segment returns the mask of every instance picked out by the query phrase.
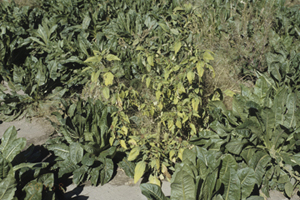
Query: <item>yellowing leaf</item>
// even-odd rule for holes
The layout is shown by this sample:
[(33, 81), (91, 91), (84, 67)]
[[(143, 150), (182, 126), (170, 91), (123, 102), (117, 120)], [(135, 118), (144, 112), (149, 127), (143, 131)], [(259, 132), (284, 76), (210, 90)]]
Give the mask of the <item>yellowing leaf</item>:
[(185, 89), (182, 83), (183, 82), (179, 82), (177, 86), (178, 92), (179, 94), (184, 93), (185, 93)]
[(175, 154), (175, 150), (171, 150), (169, 153), (169, 160), (172, 160)]
[(207, 51), (205, 51), (205, 53), (203, 55), (203, 59), (205, 62), (209, 62), (210, 60), (214, 60), (213, 56)]
[(138, 181), (144, 174), (146, 166), (146, 163), (143, 161), (139, 161), (141, 162), (138, 162), (135, 168), (134, 179), (134, 183), (137, 183)]
[(205, 64), (203, 61), (201, 61), (197, 63), (196, 66), (199, 78), (200, 77), (201, 78), (203, 76), (204, 72), (204, 68), (203, 68)]
[(177, 119), (176, 124), (177, 127), (181, 129), (182, 127), (181, 121)]
[(120, 140), (120, 144), (122, 148), (123, 147), (125, 149), (127, 149), (127, 146), (124, 140)]
[(160, 181), (156, 176), (150, 175), (149, 178), (149, 183), (154, 184), (160, 186), (161, 186), (161, 182)]
[(148, 89), (151, 81), (151, 78), (149, 76), (146, 80), (146, 85)]
[(190, 84), (192, 84), (194, 77), (194, 72), (193, 71), (189, 71), (187, 74), (187, 78)]
[(182, 161), (182, 157), (184, 149), (182, 148), (180, 148), (178, 152), (178, 156)]
[(172, 129), (172, 128), (174, 124), (173, 119), (169, 120), (168, 121), (168, 128), (169, 130)]
[(90, 62), (94, 63), (101, 62), (102, 58), (102, 56), (98, 55), (100, 56), (93, 56), (88, 58), (83, 62), (87, 62), (85, 63)]
[(223, 92), (226, 96), (233, 97), (236, 93), (231, 90), (227, 89)]
[(196, 132), (196, 129), (194, 124), (190, 123), (189, 125), (192, 130), (193, 134), (192, 134), (193, 136)]
[(149, 55), (148, 57), (147, 55), (147, 61), (150, 66), (154, 66), (154, 59), (153, 55)]
[(157, 90), (156, 93), (156, 100), (159, 101), (160, 97), (161, 93), (162, 95), (161, 91)]
[(102, 91), (103, 95), (106, 99), (109, 99), (110, 95), (110, 92), (108, 87), (104, 87)]
[(198, 111), (198, 107), (199, 101), (198, 99), (192, 99), (192, 106), (194, 111)]
[(102, 71), (98, 70), (97, 72), (93, 72), (91, 75), (91, 81), (95, 83), (96, 82), (97, 82), (100, 75), (100, 72)]
[(176, 41), (174, 45), (175, 55), (177, 54), (180, 49), (182, 45), (180, 41)]
[(139, 46), (135, 49), (138, 50), (144, 50), (144, 47), (143, 46)]
[(156, 165), (158, 172), (160, 169), (160, 159), (156, 159)]
[(140, 152), (140, 148), (137, 146), (133, 148), (130, 152), (128, 156), (128, 161), (134, 161), (136, 159)]
[(128, 132), (128, 128), (126, 126), (122, 126), (121, 130), (122, 130), (124, 135), (127, 136)]
[(107, 60), (110, 61), (114, 61), (115, 60), (120, 61), (120, 60), (117, 56), (110, 54), (109, 53), (106, 57)]
[(108, 72), (103, 75), (105, 81), (105, 85), (108, 86), (113, 84), (114, 76), (111, 72)]
[(137, 146), (137, 142), (133, 139), (130, 139), (128, 142), (129, 144)]

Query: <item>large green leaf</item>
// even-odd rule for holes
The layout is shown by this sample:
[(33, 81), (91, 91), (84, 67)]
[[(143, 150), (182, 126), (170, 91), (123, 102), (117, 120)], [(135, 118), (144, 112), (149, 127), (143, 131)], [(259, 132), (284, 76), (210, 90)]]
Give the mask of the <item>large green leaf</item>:
[(3, 157), (1, 152), (0, 154), (0, 180), (6, 178), (9, 173), (9, 172), (12, 168), (12, 166), (10, 162), (9, 162), (4, 158)]
[(15, 127), (13, 126), (12, 126), (8, 128), (5, 132), (2, 138), (1, 137), (0, 151), (3, 152), (3, 150), (7, 148), (7, 146), (9, 146), (11, 142), (15, 140), (17, 137), (17, 132)]
[(242, 200), (246, 199), (252, 193), (254, 186), (256, 183), (255, 173), (253, 169), (248, 167), (240, 169), (237, 172), (237, 174), (240, 180)]
[(76, 142), (75, 144), (75, 142), (71, 144), (70, 147), (70, 160), (75, 164), (79, 163), (79, 161), (80, 163), (83, 157), (83, 149), (80, 144)]
[(14, 159), (17, 154), (18, 154), (25, 148), (26, 144), (26, 139), (24, 138), (19, 138), (12, 141), (10, 141), (8, 145), (3, 148), (2, 154), (3, 152), (3, 157), (9, 161), (10, 162)]
[(271, 157), (266, 153), (261, 151), (257, 151), (252, 157), (249, 162), (249, 166), (254, 170), (255, 174), (256, 181), (258, 185), (260, 185), (262, 181), (262, 177), (263, 177), (266, 171), (265, 170), (266, 166), (270, 163), (271, 159)]
[(101, 185), (103, 185), (110, 181), (110, 180), (112, 177), (114, 170), (114, 165), (113, 161), (109, 158), (106, 158), (104, 163), (102, 164), (104, 165), (101, 171), (100, 172), (100, 181)]
[(224, 175), (221, 179), (225, 187), (223, 196), (224, 200), (240, 200), (240, 192), (241, 194), (240, 187), (241, 187), (239, 178), (238, 177), (236, 170), (232, 168), (230, 168), (230, 169), (226, 171)]
[(161, 189), (161, 187), (157, 186), (159, 185), (148, 183), (144, 183), (140, 185), (140, 187), (142, 194), (146, 196), (149, 200), (166, 200), (168, 199), (163, 193)]
[[(174, 173), (171, 182), (171, 199), (178, 200), (190, 200), (195, 199), (195, 192), (196, 188), (195, 181), (195, 177), (191, 176), (182, 166), (181, 168), (178, 168), (178, 171)], [(188, 167), (188, 165), (185, 165), (185, 167)]]
[(12, 176), (8, 176), (0, 182), (0, 200), (12, 200), (14, 196), (15, 192), (17, 188), (16, 187), (17, 183), (15, 182), (15, 178)]
[(51, 151), (53, 151), (55, 155), (60, 157), (64, 159), (65, 159), (69, 158), (70, 154), (70, 152), (69, 148), (66, 144), (60, 143), (62, 144), (53, 144), (48, 146), (47, 148)]
[(237, 170), (238, 165), (237, 164), (236, 160), (235, 159), (232, 155), (228, 154), (226, 154), (222, 160), (222, 167), (220, 171), (220, 177), (223, 178), (223, 177), (227, 172), (228, 171), (231, 169)]
[(43, 183), (39, 182), (38, 182), (35, 180), (34, 180), (30, 182), (24, 187), (24, 189), (26, 193), (26, 195), (25, 200), (42, 200), (42, 192), (44, 185), (43, 187)]

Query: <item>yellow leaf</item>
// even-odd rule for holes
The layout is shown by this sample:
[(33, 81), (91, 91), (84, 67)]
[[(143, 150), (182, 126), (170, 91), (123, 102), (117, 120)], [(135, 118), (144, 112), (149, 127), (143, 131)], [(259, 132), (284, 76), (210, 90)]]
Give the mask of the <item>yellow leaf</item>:
[(168, 127), (169, 131), (173, 126), (174, 124), (173, 120), (168, 120)]
[(89, 62), (94, 63), (101, 62), (102, 58), (102, 56), (98, 55), (100, 56), (94, 56), (87, 58), (84, 62), (88, 63)]
[(193, 78), (194, 80), (194, 75), (193, 71), (189, 71), (187, 74), (187, 78), (190, 84), (192, 84)]
[(161, 186), (161, 182), (160, 181), (156, 176), (150, 175), (149, 177), (149, 181), (151, 184), (155, 184), (159, 186)]
[(122, 126), (121, 130), (122, 130), (124, 135), (127, 136), (128, 132), (128, 128), (124, 126)]
[(110, 61), (114, 61), (115, 60), (120, 61), (120, 60), (117, 56), (110, 54), (109, 53), (106, 57), (107, 60)]
[(106, 99), (109, 99), (110, 95), (110, 92), (108, 87), (104, 87), (102, 91), (103, 95)]
[(210, 60), (214, 60), (213, 56), (207, 51), (205, 51), (205, 53), (203, 55), (203, 59), (205, 62), (209, 62)]
[(156, 159), (156, 165), (158, 172), (160, 169), (160, 159)]
[(129, 144), (137, 146), (137, 142), (133, 139), (130, 139), (128, 142)]
[(192, 106), (194, 111), (198, 111), (198, 107), (199, 101), (198, 99), (192, 99)]
[(179, 82), (177, 86), (178, 92), (179, 94), (184, 93), (185, 93), (185, 89), (182, 83), (183, 82)]
[(162, 95), (161, 91), (157, 90), (156, 93), (156, 100), (159, 101), (160, 97), (161, 93)]
[(148, 89), (151, 81), (151, 78), (149, 76), (146, 80), (146, 85)]
[(197, 63), (196, 66), (199, 78), (200, 77), (201, 78), (203, 76), (204, 72), (204, 68), (203, 68), (205, 64), (203, 61), (201, 61)]
[(181, 121), (178, 119), (177, 118), (176, 125), (177, 127), (181, 129), (182, 127)]
[(182, 45), (180, 41), (176, 41), (174, 45), (175, 55), (177, 54), (180, 49)]
[(128, 156), (128, 161), (134, 161), (140, 153), (140, 148), (137, 146), (133, 148), (130, 152)]
[(154, 59), (153, 55), (149, 55), (151, 56), (147, 56), (147, 61), (150, 66), (154, 66)]
[(196, 129), (194, 124), (190, 123), (189, 125), (192, 130), (192, 132), (195, 133), (191, 135), (193, 135), (196, 133)]
[(180, 148), (178, 152), (178, 156), (182, 161), (182, 157), (184, 149), (182, 148)]
[(126, 144), (124, 140), (120, 140), (120, 144), (122, 148), (123, 147), (124, 149), (128, 149), (127, 148)]
[(134, 179), (134, 183), (137, 183), (138, 181), (144, 174), (146, 166), (146, 163), (143, 161), (139, 161), (141, 162), (138, 162), (135, 168)]
[(231, 90), (227, 89), (223, 92), (226, 96), (233, 97), (236, 93)]
[(175, 154), (175, 150), (171, 150), (169, 153), (169, 160), (172, 160)]
[(105, 81), (105, 85), (108, 86), (113, 84), (114, 76), (111, 72), (108, 72), (103, 75)]
[(114, 142), (115, 138), (115, 135), (112, 135), (109, 140), (110, 145), (112, 146)]
[(139, 46), (135, 49), (138, 50), (144, 50), (144, 47), (143, 46)]

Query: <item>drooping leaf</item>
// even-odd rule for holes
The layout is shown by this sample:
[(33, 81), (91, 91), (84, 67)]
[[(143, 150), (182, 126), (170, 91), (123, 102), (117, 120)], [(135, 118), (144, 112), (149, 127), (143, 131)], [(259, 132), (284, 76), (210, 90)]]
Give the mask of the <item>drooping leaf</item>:
[(144, 183), (140, 185), (140, 187), (142, 194), (146, 196), (149, 200), (166, 200), (168, 199), (163, 193), (161, 189), (162, 188), (157, 185), (149, 183)]

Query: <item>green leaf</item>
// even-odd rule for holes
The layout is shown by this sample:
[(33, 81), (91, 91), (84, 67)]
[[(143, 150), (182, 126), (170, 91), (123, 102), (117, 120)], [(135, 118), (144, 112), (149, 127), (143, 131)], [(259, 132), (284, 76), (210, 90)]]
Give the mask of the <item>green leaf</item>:
[(75, 142), (71, 144), (70, 147), (70, 160), (75, 164), (79, 163), (79, 161), (80, 163), (83, 157), (83, 149), (79, 143)]
[(138, 162), (135, 168), (134, 179), (134, 183), (137, 183), (139, 179), (143, 176), (146, 168), (146, 164), (145, 161), (141, 161), (139, 162)]
[(18, 154), (25, 148), (26, 144), (26, 139), (24, 138), (19, 138), (14, 140), (3, 149), (3, 157), (9, 161), (10, 162), (14, 159), (17, 154)]
[(26, 195), (25, 200), (42, 200), (42, 196), (43, 184), (40, 182), (36, 182), (38, 181), (34, 180), (30, 182), (24, 187), (24, 191), (25, 189)]
[(1, 180), (7, 177), (9, 173), (12, 168), (12, 164), (5, 159), (5, 157), (4, 159), (1, 152), (0, 155), (0, 180)]
[[(185, 171), (188, 169), (183, 169), (189, 167), (188, 165), (184, 165), (184, 167), (178, 168), (177, 169), (173, 175), (172, 177), (171, 184), (171, 199), (174, 200), (190, 200), (195, 199), (195, 194), (196, 187), (194, 179), (195, 178), (191, 176), (189, 172)], [(182, 164), (179, 166), (183, 166), (183, 162)]]
[(246, 167), (247, 168), (239, 169), (237, 172), (238, 176), (240, 180), (241, 188), (242, 200), (246, 199), (252, 192), (255, 184), (256, 184), (255, 172), (254, 171), (252, 168)]
[(294, 188), (292, 184), (289, 182), (288, 181), (285, 185), (285, 192), (289, 198), (290, 197), (291, 197), (293, 193)]
[(3, 152), (3, 150), (9, 146), (12, 142), (13, 141), (17, 138), (17, 132), (15, 127), (13, 126), (12, 126), (8, 128), (5, 132), (2, 138), (1, 139), (0, 151)]
[(160, 187), (157, 185), (149, 183), (144, 183), (140, 185), (140, 188), (143, 195), (145, 195), (148, 199), (149, 200), (165, 200), (169, 199), (163, 194), (161, 187)]
[(130, 152), (128, 156), (128, 161), (134, 161), (136, 159), (140, 152), (140, 148), (141, 147), (137, 146), (133, 148)]
[(227, 172), (228, 171), (232, 168), (232, 169), (236, 170), (238, 166), (236, 161), (234, 157), (232, 155), (228, 154), (226, 154), (222, 160), (222, 167), (220, 171), (220, 178), (222, 178)]
[(121, 59), (120, 59), (116, 56), (111, 54), (107, 54), (109, 55), (106, 55), (106, 59), (109, 61), (116, 61), (114, 60), (118, 61), (121, 61)]
[(126, 175), (130, 177), (130, 178), (134, 178), (134, 174), (135, 166), (134, 162), (131, 162), (126, 159), (128, 158), (123, 158), (123, 159), (119, 164), (120, 167), (125, 171)]
[(103, 185), (110, 181), (110, 180), (112, 177), (114, 170), (114, 164), (112, 160), (113, 159), (107, 158), (105, 160), (103, 169), (100, 172), (100, 181), (101, 185)]
[(180, 41), (176, 41), (174, 45), (175, 56), (176, 54), (177, 56), (177, 54), (180, 49), (182, 45)]
[(57, 144), (49, 145), (47, 148), (48, 150), (53, 151), (55, 155), (60, 157), (64, 159), (65, 159), (69, 158), (70, 154), (69, 148), (66, 144), (60, 143), (62, 144)]
[(236, 170), (232, 168), (230, 168), (230, 169), (226, 171), (224, 175), (221, 179), (225, 187), (223, 196), (224, 200), (238, 200), (242, 199), (240, 197), (240, 181), (237, 174)]
[(198, 62), (197, 62), (196, 66), (198, 75), (200, 79), (203, 75), (204, 73), (204, 67), (205, 63), (202, 61)]
[(249, 162), (249, 166), (253, 168), (255, 173), (256, 180), (258, 185), (260, 185), (262, 181), (262, 177), (263, 177), (266, 171), (265, 170), (265, 169), (267, 165), (271, 160), (271, 157), (266, 153), (261, 151), (257, 151), (252, 157)]
[(78, 185), (83, 182), (85, 175), (87, 172), (89, 168), (86, 166), (84, 165), (74, 171), (73, 173), (73, 177), (72, 179), (74, 184)]
[(13, 176), (9, 176), (2, 180), (1, 179), (0, 186), (0, 200), (12, 200), (14, 197), (15, 192), (17, 188), (17, 184), (15, 182), (15, 178)]

